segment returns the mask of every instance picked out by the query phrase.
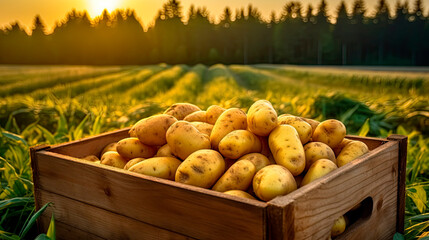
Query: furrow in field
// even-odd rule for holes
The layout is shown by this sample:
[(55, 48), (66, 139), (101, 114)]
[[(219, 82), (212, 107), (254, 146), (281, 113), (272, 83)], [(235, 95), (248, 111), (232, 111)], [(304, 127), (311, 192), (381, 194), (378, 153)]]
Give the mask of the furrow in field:
[(108, 68), (94, 68), (94, 70), (88, 69), (76, 69), (67, 73), (67, 74), (57, 76), (47, 75), (49, 76), (42, 75), (35, 78), (31, 78), (9, 84), (5, 86), (0, 89), (0, 97), (9, 96), (19, 94), (29, 93), (35, 90), (45, 88), (49, 88), (53, 87), (57, 85), (79, 81), (86, 78), (93, 78), (107, 74), (118, 73), (126, 71), (130, 68), (128, 67), (110, 67)]
[(189, 67), (185, 65), (177, 65), (170, 68), (164, 70), (152, 76), (144, 82), (137, 85), (130, 89), (124, 94), (138, 100), (146, 100), (151, 98), (159, 94), (161, 94), (167, 91), (172, 87), (173, 87), (177, 79), (179, 79), (184, 73), (188, 71)]
[(129, 77), (135, 74), (139, 70), (131, 69), (126, 71), (122, 71), (118, 73), (107, 74), (100, 76), (92, 78), (85, 78), (80, 80), (76, 82), (58, 85), (54, 87), (45, 89), (41, 89), (34, 92), (30, 94), (33, 98), (38, 99), (42, 99), (51, 94), (52, 94), (58, 98), (65, 97), (70, 97), (72, 98), (84, 93), (92, 89), (95, 89), (106, 84), (125, 78)]
[(191, 68), (188, 72), (178, 79), (174, 84), (174, 86), (164, 93), (159, 95), (155, 96), (152, 100), (156, 102), (161, 102), (167, 105), (170, 105), (174, 103), (181, 102), (187, 102), (191, 103), (198, 104), (196, 101), (197, 95), (201, 92), (203, 85), (204, 74), (206, 73), (207, 67), (203, 65), (199, 64)]

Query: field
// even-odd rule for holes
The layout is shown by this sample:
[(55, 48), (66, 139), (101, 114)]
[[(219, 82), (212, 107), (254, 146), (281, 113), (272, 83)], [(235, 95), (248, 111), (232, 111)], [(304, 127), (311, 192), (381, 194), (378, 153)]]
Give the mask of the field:
[(53, 144), (72, 140), (131, 125), (140, 119), (162, 111), (175, 102), (191, 102), (204, 109), (213, 104), (229, 107), (240, 107), (246, 110), (257, 98), (270, 100), (279, 114), (286, 113), (323, 120), (329, 118), (335, 118), (345, 122), (349, 134), (368, 136), (386, 137), (393, 133), (408, 135), (409, 139), (407, 173), (406, 226), (405, 238), (412, 239), (429, 233), (429, 214), (427, 197), (429, 192), (429, 72), (418, 69), (396, 72), (389, 69), (328, 68), (262, 65), (221, 65), (205, 66), (169, 65), (161, 64), (149, 66), (121, 66), (101, 67), (79, 66), (0, 66), (0, 150), (0, 238), (17, 239), (27, 234), (36, 234), (31, 226), (37, 216), (30, 219), (34, 207), (28, 149), (33, 145), (44, 143)]

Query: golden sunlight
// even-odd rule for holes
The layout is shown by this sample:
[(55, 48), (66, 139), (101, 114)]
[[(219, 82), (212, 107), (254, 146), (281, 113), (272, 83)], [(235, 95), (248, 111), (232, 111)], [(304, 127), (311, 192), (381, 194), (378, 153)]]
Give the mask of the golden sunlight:
[(89, 4), (88, 9), (89, 14), (93, 17), (100, 15), (103, 11), (105, 9), (110, 12), (111, 12), (117, 8), (119, 7), (119, 1), (121, 0), (88, 0)]

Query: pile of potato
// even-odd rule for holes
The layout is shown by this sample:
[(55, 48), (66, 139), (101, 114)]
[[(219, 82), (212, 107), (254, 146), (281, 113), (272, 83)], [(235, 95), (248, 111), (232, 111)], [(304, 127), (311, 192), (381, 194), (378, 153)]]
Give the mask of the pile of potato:
[[(107, 145), (101, 155), (100, 163), (151, 176), (163, 178), (190, 185), (206, 188), (236, 196), (267, 201), (279, 196), (285, 195), (319, 178), (359, 157), (368, 152), (368, 148), (363, 142), (346, 139), (346, 128), (342, 122), (332, 119), (321, 122), (287, 114), (278, 116), (270, 101), (259, 100), (249, 107), (247, 114), (239, 108), (225, 109), (216, 105), (211, 106), (205, 111), (190, 103), (178, 103), (173, 105), (162, 114), (152, 116), (138, 121), (129, 131), (130, 137)], [(344, 218), (339, 218), (332, 230), (332, 237), (342, 233), (345, 228)], [(84, 159), (98, 161), (97, 157), (89, 156)]]

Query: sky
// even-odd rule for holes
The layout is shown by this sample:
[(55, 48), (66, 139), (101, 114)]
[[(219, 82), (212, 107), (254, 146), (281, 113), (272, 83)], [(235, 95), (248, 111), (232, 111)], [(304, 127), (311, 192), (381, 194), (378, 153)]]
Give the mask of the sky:
[[(116, 8), (127, 9), (125, 8), (135, 9), (138, 17), (145, 28), (152, 23), (158, 11), (166, 0), (0, 0), (0, 28), (4, 28), (12, 22), (17, 21), (28, 30), (31, 29), (32, 23), (35, 15), (39, 14), (49, 31), (54, 26), (56, 21), (59, 21), (65, 18), (66, 13), (73, 9), (80, 11), (87, 9), (92, 18), (100, 14), (104, 8), (110, 11)], [(182, 6), (182, 12), (186, 14), (191, 4), (207, 7), (210, 12), (210, 16), (216, 20), (222, 13), (225, 6), (229, 6), (235, 13), (236, 8), (246, 7), (251, 4), (260, 10), (264, 18), (268, 19), (273, 10), (279, 17), (283, 7), (290, 0), (186, 0), (181, 0)], [(341, 0), (327, 0), (330, 15), (335, 15), (336, 10)], [(378, 0), (365, 0), (366, 5), (369, 14), (373, 14)], [(311, 3), (315, 9), (321, 0), (300, 0), (306, 10), (308, 4)], [(423, 0), (423, 4), (426, 14), (429, 7), (429, 0)], [(398, 0), (386, 0), (392, 9)], [(346, 4), (349, 9), (354, 1), (352, 0), (345, 0)], [(415, 0), (409, 0), (412, 7)]]

